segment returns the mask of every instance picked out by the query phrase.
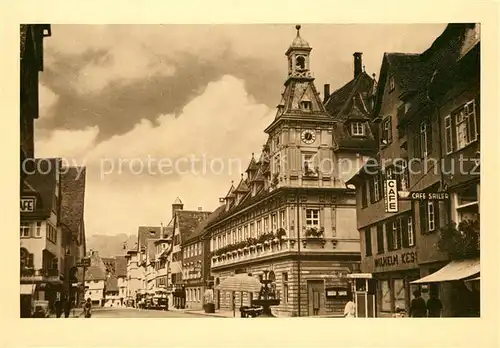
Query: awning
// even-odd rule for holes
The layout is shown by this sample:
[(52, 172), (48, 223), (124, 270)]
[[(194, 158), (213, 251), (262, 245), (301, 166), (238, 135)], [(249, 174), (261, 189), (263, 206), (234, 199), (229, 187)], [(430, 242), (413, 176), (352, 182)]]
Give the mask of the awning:
[(480, 281), (480, 276), (470, 279), (466, 280), (466, 282), (479, 281)]
[(456, 260), (451, 262), (436, 272), (429, 275), (418, 280), (411, 282), (411, 284), (419, 284), (426, 283), (443, 282), (460, 280), (466, 278), (473, 276), (480, 273), (480, 258), (474, 258), (476, 259)]
[(20, 284), (20, 294), (23, 295), (29, 295), (33, 294), (34, 290), (36, 286), (35, 284)]

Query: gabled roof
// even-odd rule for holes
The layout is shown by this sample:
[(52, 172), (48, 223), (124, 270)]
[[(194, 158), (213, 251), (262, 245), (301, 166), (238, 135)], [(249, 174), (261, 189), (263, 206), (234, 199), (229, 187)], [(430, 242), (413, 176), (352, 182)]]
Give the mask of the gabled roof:
[(106, 268), (106, 272), (110, 274), (115, 274), (116, 268), (116, 259), (114, 258), (101, 258)]
[(245, 179), (242, 177), (240, 181), (240, 182), (237, 187), (234, 191), (236, 193), (245, 193), (249, 191), (250, 190), (247, 184)]
[(61, 175), (61, 208), (60, 221), (68, 227), (75, 238), (79, 234), (80, 227), (83, 223), (84, 215), (85, 193), (85, 185), (86, 167), (71, 167), (69, 168), (64, 168)]
[(216, 210), (209, 215), (204, 221), (199, 224), (198, 225), (193, 233), (186, 238), (184, 242), (186, 244), (190, 242), (195, 240), (203, 234), (207, 225), (225, 211), (225, 206), (219, 206)]
[(138, 250), (141, 250), (141, 248), (146, 248), (147, 246), (147, 241), (150, 239), (156, 239), (160, 238), (161, 234), (161, 227), (159, 226), (139, 226), (138, 231)]
[(38, 192), (40, 199), (37, 199), (35, 211), (21, 214), (22, 218), (30, 218), (43, 220), (50, 217), (56, 188), (56, 178), (61, 167), (61, 159), (57, 158), (45, 158), (43, 159), (35, 159), (35, 164), (33, 167), (37, 169), (35, 173), (27, 176), (26, 181), (31, 188)]
[(248, 174), (248, 172), (252, 172), (256, 171), (259, 168), (256, 162), (254, 157), (254, 153), (252, 153), (252, 157), (250, 161), (249, 165), (246, 171)]
[(115, 269), (115, 275), (118, 277), (126, 277), (127, 275), (127, 261), (125, 257), (126, 256), (116, 256)]
[(176, 212), (176, 217), (178, 225), (181, 238), (181, 244), (185, 242), (185, 241), (195, 230), (200, 223), (207, 219), (211, 212), (201, 211), (192, 211), (182, 210)]
[(108, 292), (119, 292), (118, 281), (117, 277), (115, 276), (111, 276), (107, 278), (105, 284), (105, 291)]
[(85, 276), (85, 280), (88, 281), (93, 281), (106, 280), (106, 267), (103, 261), (98, 255), (99, 254), (95, 253), (90, 256), (91, 267), (87, 268), (87, 270)]
[(233, 182), (231, 182), (231, 186), (228, 192), (225, 197), (226, 198), (230, 198), (234, 197), (233, 191), (234, 193), (235, 188), (233, 184)]

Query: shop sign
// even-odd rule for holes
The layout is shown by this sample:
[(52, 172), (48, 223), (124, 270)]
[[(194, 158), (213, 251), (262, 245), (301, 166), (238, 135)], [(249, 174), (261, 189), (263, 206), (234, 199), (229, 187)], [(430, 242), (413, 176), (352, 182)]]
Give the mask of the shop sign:
[(21, 213), (25, 213), (34, 212), (35, 208), (36, 199), (33, 197), (22, 197), (20, 201), (20, 211)]
[(347, 287), (331, 287), (325, 289), (327, 299), (328, 298), (344, 298), (348, 297), (349, 293), (349, 288)]
[(394, 266), (409, 264), (413, 264), (417, 261), (417, 257), (416, 252), (405, 252), (396, 254), (375, 258), (374, 262), (375, 264), (375, 268)]
[(397, 186), (397, 182), (395, 179), (385, 180), (385, 187), (386, 197), (385, 199), (386, 207), (385, 211), (388, 213), (397, 213), (399, 209), (398, 208), (398, 199)]
[(417, 200), (415, 201), (427, 200), (442, 201), (449, 200), (450, 196), (448, 192), (437, 191), (435, 192), (413, 191), (407, 192), (409, 191), (400, 191), (398, 196), (402, 199), (407, 200)]

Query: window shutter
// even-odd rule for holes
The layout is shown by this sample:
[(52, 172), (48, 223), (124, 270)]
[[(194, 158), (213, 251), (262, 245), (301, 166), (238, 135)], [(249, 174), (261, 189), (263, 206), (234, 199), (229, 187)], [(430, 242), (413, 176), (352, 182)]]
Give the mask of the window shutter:
[(435, 230), (433, 231), (438, 231), (440, 227), (440, 216), (439, 212), (440, 212), (441, 203), (438, 201), (436, 201), (434, 205), (433, 204), (434, 208), (435, 226)]
[(421, 138), (420, 129), (417, 130), (417, 135), (412, 139), (414, 140), (413, 149), (414, 157), (417, 158), (421, 158)]
[(369, 181), (369, 188), (370, 202), (373, 203), (374, 203), (375, 199), (374, 190), (374, 179), (372, 176)]
[(403, 248), (407, 248), (409, 247), (408, 232), (408, 217), (404, 217), (406, 218), (401, 218), (400, 221), (402, 225), (402, 244)]
[(388, 140), (387, 138), (388, 143), (391, 143), (392, 141), (392, 116), (388, 116), (387, 120), (388, 124)]
[(431, 119), (430, 117), (426, 125), (426, 146), (427, 154), (429, 157), (432, 151), (432, 126)]
[(445, 117), (445, 144), (446, 148), (445, 150), (447, 154), (453, 152), (453, 139), (451, 115), (449, 115)]
[(427, 201), (423, 201), (420, 201), (419, 205), (420, 225), (420, 229), (422, 234), (424, 234), (426, 233), (428, 229), (427, 222)]
[(393, 231), (393, 229), (392, 222), (387, 222), (386, 224), (385, 222), (385, 227), (386, 237), (388, 249), (389, 251), (394, 250)]

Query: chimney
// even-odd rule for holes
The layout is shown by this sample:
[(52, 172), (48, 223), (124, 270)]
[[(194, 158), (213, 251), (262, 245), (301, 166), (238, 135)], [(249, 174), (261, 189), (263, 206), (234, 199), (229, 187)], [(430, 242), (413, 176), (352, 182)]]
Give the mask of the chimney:
[(325, 103), (328, 99), (330, 95), (330, 86), (329, 84), (325, 84), (324, 87), (324, 98), (323, 103)]
[(362, 54), (361, 52), (357, 52), (353, 54), (354, 58), (354, 78), (357, 78), (362, 72)]
[(202, 211), (204, 209), (202, 207), (198, 207), (198, 211)]

